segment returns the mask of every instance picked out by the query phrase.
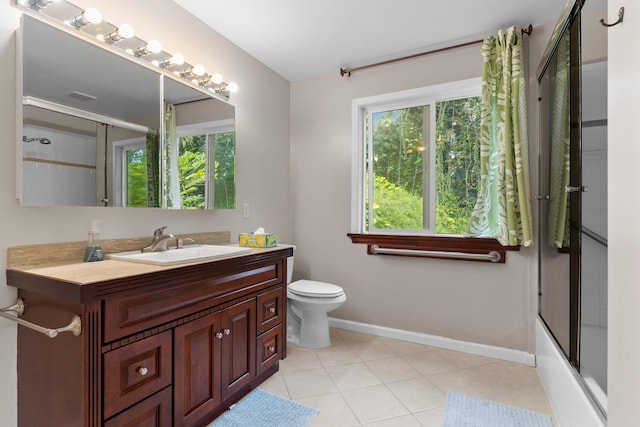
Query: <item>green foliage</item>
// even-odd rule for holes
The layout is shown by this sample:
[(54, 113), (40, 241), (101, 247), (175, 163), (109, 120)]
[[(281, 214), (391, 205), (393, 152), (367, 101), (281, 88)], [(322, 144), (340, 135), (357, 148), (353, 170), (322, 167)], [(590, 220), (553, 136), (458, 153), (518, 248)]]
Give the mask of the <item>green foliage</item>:
[(235, 208), (235, 183), (236, 167), (235, 132), (219, 133), (215, 137), (215, 170), (214, 207), (219, 208), (228, 209)]
[(422, 197), (423, 189), (423, 178), (424, 146), (423, 128), (424, 106), (394, 110), (374, 114), (373, 121), (373, 141), (375, 162), (374, 167), (375, 176), (382, 176), (396, 187), (404, 189), (409, 193)]
[(422, 198), (411, 194), (405, 190), (394, 185), (385, 178), (380, 176), (376, 176), (374, 182), (374, 228), (383, 229), (414, 230), (423, 228), (422, 202)]
[(467, 221), (473, 210), (476, 201), (478, 188), (480, 183), (480, 97), (476, 97), (438, 102), (436, 106), (436, 234), (463, 234), (466, 228)]
[(204, 152), (195, 152), (187, 151), (180, 154), (179, 161), (180, 191), (181, 197), (181, 204), (183, 209), (202, 209), (205, 205), (205, 200), (206, 164), (206, 157)]
[(127, 206), (132, 207), (147, 207), (147, 168), (146, 149), (126, 150), (127, 162)]

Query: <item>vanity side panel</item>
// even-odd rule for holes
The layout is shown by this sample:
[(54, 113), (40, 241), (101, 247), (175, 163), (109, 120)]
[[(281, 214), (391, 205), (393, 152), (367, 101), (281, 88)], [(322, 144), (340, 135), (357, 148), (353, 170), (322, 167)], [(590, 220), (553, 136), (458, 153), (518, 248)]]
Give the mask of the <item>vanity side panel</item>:
[(54, 419), (56, 424), (70, 427), (99, 426), (101, 421), (101, 397), (100, 358), (93, 358), (89, 355), (99, 353), (98, 343), (100, 339), (99, 304), (87, 306), (85, 311), (83, 306), (49, 298), (28, 291), (20, 290), (19, 295), (25, 302), (25, 311), (21, 318), (30, 322), (50, 328), (57, 328), (67, 325), (71, 320), (73, 315), (79, 315), (83, 322), (81, 336), (75, 336), (70, 332), (64, 332), (53, 338), (22, 326), (18, 326), (18, 426), (25, 427), (50, 425)]

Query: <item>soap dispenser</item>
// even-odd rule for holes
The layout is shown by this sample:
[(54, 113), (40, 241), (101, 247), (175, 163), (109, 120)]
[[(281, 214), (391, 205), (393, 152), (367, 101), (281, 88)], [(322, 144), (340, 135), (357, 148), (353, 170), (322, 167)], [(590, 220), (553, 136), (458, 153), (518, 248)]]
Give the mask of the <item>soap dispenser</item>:
[(97, 226), (98, 221), (92, 221), (91, 226), (88, 232), (88, 242), (87, 246), (85, 250), (83, 261), (86, 262), (103, 261), (103, 256), (102, 251), (100, 245), (99, 232)]

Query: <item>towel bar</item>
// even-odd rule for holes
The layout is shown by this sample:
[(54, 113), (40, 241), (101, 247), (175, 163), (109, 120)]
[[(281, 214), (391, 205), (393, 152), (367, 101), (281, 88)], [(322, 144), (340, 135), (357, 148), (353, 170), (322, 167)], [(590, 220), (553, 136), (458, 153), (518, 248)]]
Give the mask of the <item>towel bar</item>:
[[(12, 305), (12, 306), (0, 309), (0, 316), (13, 321), (21, 325), (46, 335), (52, 338), (56, 337), (59, 333), (68, 331), (73, 333), (74, 336), (79, 336), (81, 333), (81, 328), (82, 324), (79, 315), (73, 315), (71, 322), (66, 326), (58, 328), (47, 328), (27, 321), (19, 318), (18, 316), (24, 313), (25, 305), (23, 300), (19, 298), (16, 304)], [(8, 314), (8, 312), (15, 312), (16, 316)]]
[(437, 251), (421, 250), (386, 248), (378, 247), (380, 246), (373, 244), (375, 245), (371, 245), (371, 254), (382, 254), (405, 255), (419, 256), (443, 258), (472, 259), (486, 259), (492, 262), (499, 262), (501, 257), (500, 253), (496, 251), (491, 251), (486, 254), (479, 254), (459, 252)]

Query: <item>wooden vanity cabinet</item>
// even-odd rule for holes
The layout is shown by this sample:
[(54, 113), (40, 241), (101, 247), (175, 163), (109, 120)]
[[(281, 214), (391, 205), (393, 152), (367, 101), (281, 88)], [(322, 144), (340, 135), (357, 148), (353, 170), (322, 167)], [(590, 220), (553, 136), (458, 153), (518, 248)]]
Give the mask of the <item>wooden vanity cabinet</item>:
[[(291, 255), (288, 247), (208, 263), (194, 264), (82, 285), (18, 270), (7, 270), (8, 284), (18, 287), (26, 307), (23, 319), (40, 324), (63, 325), (72, 314), (80, 314), (83, 323), (80, 337), (64, 333), (53, 339), (20, 326), (18, 330), (18, 420), (20, 426), (49, 425), (80, 426), (205, 426), (234, 403), (278, 370), (279, 360), (285, 357), (286, 291), (286, 257)], [(117, 261), (105, 261), (103, 265), (96, 264), (95, 268), (117, 267)]]

